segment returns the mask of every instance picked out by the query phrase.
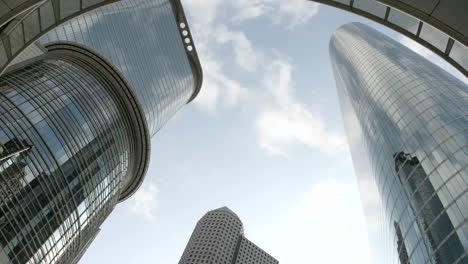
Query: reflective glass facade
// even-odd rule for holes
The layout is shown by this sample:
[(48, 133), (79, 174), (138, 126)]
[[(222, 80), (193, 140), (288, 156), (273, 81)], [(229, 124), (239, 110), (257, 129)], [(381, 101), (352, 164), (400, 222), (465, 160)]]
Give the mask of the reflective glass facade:
[(330, 43), (330, 52), (344, 120), (362, 199), (369, 226), (369, 236), (375, 263), (450, 264), (468, 264), (468, 132), (468, 86), (464, 83), (399, 43), (363, 24), (353, 23), (341, 27), (334, 35)]
[[(123, 98), (116, 96), (116, 89), (108, 78), (97, 67), (103, 66), (71, 56), (65, 56), (62, 51), (48, 54), (0, 77), (0, 263), (54, 263), (59, 262), (72, 263), (98, 232), (100, 225), (112, 210), (120, 197), (124, 179), (134, 172), (132, 168), (135, 149), (132, 121)], [(84, 56), (84, 50), (79, 51), (80, 56)], [(139, 111), (143, 121), (143, 113)]]
[(124, 75), (135, 90), (144, 110), (147, 120), (151, 135), (155, 134), (172, 116), (198, 92), (201, 84), (201, 71), (186, 23), (182, 22), (181, 7), (179, 1), (161, 0), (126, 0), (100, 8), (72, 20), (55, 29), (42, 38), (40, 42), (45, 43), (58, 40), (66, 40), (81, 43), (96, 50), (100, 54), (112, 62)]

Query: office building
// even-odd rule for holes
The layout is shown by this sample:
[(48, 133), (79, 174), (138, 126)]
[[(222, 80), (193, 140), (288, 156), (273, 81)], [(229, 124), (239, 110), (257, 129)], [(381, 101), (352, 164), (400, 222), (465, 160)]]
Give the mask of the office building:
[(106, 58), (121, 71), (135, 91), (143, 107), (150, 131), (152, 136), (183, 106), (195, 98), (201, 86), (202, 78), (201, 68), (192, 42), (190, 34), (180, 2), (171, 0), (125, 0), (97, 9), (63, 24), (50, 32), (41, 39), (42, 44), (59, 40), (77, 42), (93, 49)]
[(233, 264), (272, 264), (279, 263), (276, 259), (271, 256), (253, 243), (244, 236), (243, 225), (239, 217), (227, 207), (223, 207), (208, 212), (199, 220), (193, 232), (181, 258), (179, 264), (193, 264), (197, 263), (216, 264), (226, 263)]
[[(381, 263), (399, 263), (468, 264), (468, 169), (468, 136), (467, 132), (468, 124), (468, 86), (442, 69), (390, 38), (367, 26), (359, 23), (352, 23), (341, 27), (333, 36), (330, 45), (330, 52), (344, 120), (354, 164), (363, 197), (365, 197), (370, 183), (377, 188), (379, 201), (372, 204), (365, 200), (364, 207), (366, 215), (378, 215), (367, 219), (376, 230), (370, 230), (371, 245), (377, 246), (372, 251), (381, 258), (373, 261)], [(377, 207), (379, 212), (372, 212)]]
[(0, 139), (2, 143), (0, 163), (1, 190), (0, 203), (0, 263), (37, 263), (76, 262), (76, 257), (98, 231), (100, 225), (125, 193), (131, 192), (145, 173), (149, 158), (149, 133), (142, 109), (133, 91), (118, 71), (98, 54), (80, 45), (62, 42), (47, 46), (48, 52), (44, 55), (17, 65), (14, 69), (0, 77)]
[[(118, 5), (104, 7), (95, 13), (73, 19), (70, 25), (80, 24), (83, 35), (89, 31), (88, 41), (63, 41), (58, 38), (29, 46), (10, 63), (7, 72), (0, 77), (0, 263), (76, 263), (96, 236), (102, 223), (118, 203), (131, 196), (142, 183), (149, 161), (150, 139), (177, 110), (195, 98), (201, 86), (201, 69), (180, 2), (176, 1), (138, 1), (130, 0)], [(60, 15), (70, 9), (67, 16), (72, 16), (76, 1), (61, 1)], [(45, 23), (48, 7), (43, 1), (30, 8), (41, 7), (36, 11)], [(82, 2), (76, 11), (78, 15), (99, 5)], [(108, 48), (110, 44), (127, 46)], [(117, 32), (109, 23), (119, 26)], [(83, 27), (82, 22), (89, 23), (89, 28)], [(59, 27), (55, 36), (61, 36)], [(103, 4), (116, 1), (99, 1)], [(8, 30), (10, 24), (0, 30)]]

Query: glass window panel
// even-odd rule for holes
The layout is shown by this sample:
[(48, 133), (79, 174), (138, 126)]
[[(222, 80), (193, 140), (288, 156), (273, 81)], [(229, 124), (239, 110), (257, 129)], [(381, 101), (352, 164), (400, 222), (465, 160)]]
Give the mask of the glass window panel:
[(8, 59), (7, 58), (6, 52), (3, 44), (3, 42), (0, 38), (0, 66), (2, 66), (6, 64)]
[(60, 18), (62, 19), (67, 17), (80, 10), (80, 1), (76, 0), (61, 0), (60, 3)]
[(6, 4), (4, 2), (0, 1), (0, 16), (1, 16), (5, 14), (10, 10)]
[(103, 1), (104, 0), (82, 0), (82, 2), (83, 8), (87, 8), (88, 7), (99, 3)]
[(448, 40), (447, 36), (437, 29), (426, 23), (424, 23), (421, 32), (420, 37), (428, 42), (438, 49), (443, 52), (445, 52)]
[(336, 2), (348, 5), (350, 4), (350, 0), (334, 0), (332, 1)]
[(24, 46), (24, 44), (23, 33), (21, 24), (20, 22), (13, 30), (9, 37), (10, 38), (11, 50), (12, 54), (14, 54)]
[(468, 48), (462, 44), (458, 43), (460, 42), (455, 41), (453, 45), (450, 53), (449, 56), (453, 59), (459, 64), (466, 70), (468, 70)]
[(39, 25), (39, 17), (38, 10), (36, 10), (30, 14), (24, 21), (23, 24), (24, 28), (25, 40), (27, 42), (39, 34), (40, 30)]
[(48, 1), (40, 7), (41, 27), (42, 30), (44, 30), (48, 28), (54, 24), (55, 22), (55, 18), (53, 8), (51, 1)]
[(367, 12), (382, 18), (384, 18), (387, 7), (387, 6), (384, 5), (379, 3), (374, 0), (355, 0), (353, 4), (353, 7)]
[(412, 16), (395, 9), (391, 9), (388, 19), (389, 22), (398, 26), (399, 26), (407, 31), (413, 33), (414, 35), (418, 32), (417, 31), (419, 24), (419, 20), (418, 20)]

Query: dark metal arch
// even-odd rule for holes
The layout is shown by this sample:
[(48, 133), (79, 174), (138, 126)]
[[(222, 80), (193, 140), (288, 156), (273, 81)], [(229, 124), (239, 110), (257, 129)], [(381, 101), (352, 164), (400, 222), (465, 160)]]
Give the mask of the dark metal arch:
[(10, 9), (3, 0), (0, 0), (0, 8), (8, 11), (0, 16), (1, 25), (0, 30), (0, 74), (2, 74), (15, 58), (27, 47), (49, 31), (59, 25), (84, 13), (105, 5), (120, 1), (121, 0), (95, 0), (91, 2), (82, 0), (16, 0), (22, 4)]
[[(410, 5), (408, 0), (379, 0), (375, 1), (371, 0), (308, 0), (341, 9), (372, 20), (396, 31), (408, 37), (424, 46), (451, 64), (456, 68), (464, 75), (468, 78), (468, 36), (457, 30), (453, 26), (449, 26), (449, 16), (439, 16), (439, 18), (430, 15), (442, 7), (434, 6), (424, 1), (411, 1), (414, 2), (420, 2), (419, 6), (415, 4)], [(468, 1), (458, 0), (446, 0), (444, 9), (449, 11), (455, 13), (457, 8), (462, 10), (468, 8)], [(456, 24), (468, 25), (468, 16), (464, 15), (458, 17), (462, 20)], [(404, 20), (413, 22), (417, 27), (412, 27), (405, 24)], [(436, 39), (430, 39), (431, 36), (424, 32), (432, 32)], [(423, 9), (432, 9), (430, 14), (425, 13)], [(394, 15), (400, 16), (400, 20), (392, 19)], [(424, 4), (428, 8), (423, 8)]]

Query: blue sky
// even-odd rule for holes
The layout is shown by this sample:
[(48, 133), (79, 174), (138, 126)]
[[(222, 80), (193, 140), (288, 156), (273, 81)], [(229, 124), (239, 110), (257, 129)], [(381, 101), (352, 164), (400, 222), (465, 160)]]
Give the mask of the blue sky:
[(153, 138), (150, 168), (143, 185), (133, 197), (117, 206), (82, 259), (80, 263), (177, 263), (199, 218), (207, 211), (226, 205), (237, 213), (244, 223), (245, 236), (283, 263), (305, 264), (320, 263), (379, 263), (371, 260), (366, 224), (371, 227), (376, 224), (372, 217), (365, 220), (361, 203), (368, 204), (378, 199), (374, 186), (369, 186), (363, 194), (358, 191), (351, 159), (349, 154), (328, 53), (328, 45), (331, 34), (342, 24), (357, 21), (368, 24), (402, 42), (429, 59), (464, 78), (439, 58), (420, 46), (377, 24), (340, 10), (302, 0), (182, 0), (204, 71), (204, 84), (198, 98), (184, 108)]

